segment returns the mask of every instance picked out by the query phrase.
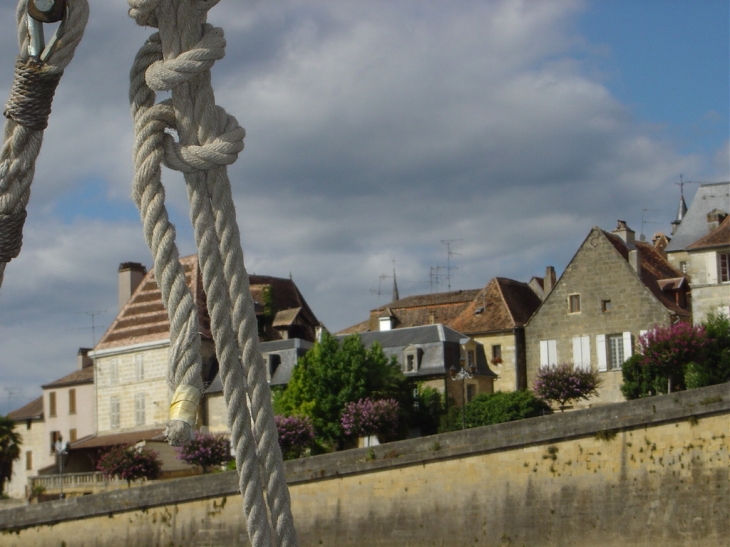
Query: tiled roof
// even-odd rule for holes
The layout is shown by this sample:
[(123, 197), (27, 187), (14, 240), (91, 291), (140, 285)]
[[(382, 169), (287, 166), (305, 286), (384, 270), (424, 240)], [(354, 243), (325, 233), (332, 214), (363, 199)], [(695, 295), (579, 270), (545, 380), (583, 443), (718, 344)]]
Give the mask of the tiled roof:
[(711, 232), (685, 248), (688, 250), (698, 250), (730, 245), (730, 216), (729, 214), (716, 229)]
[[(644, 284), (667, 309), (680, 316), (689, 317), (691, 313), (680, 306), (661, 289), (660, 280), (674, 280), (685, 277), (682, 273), (672, 267), (662, 254), (649, 243), (636, 241), (635, 246), (639, 254), (640, 270), (640, 279)], [(616, 235), (602, 230), (604, 234), (624, 259), (628, 261), (629, 250), (622, 238)], [(664, 288), (669, 288), (668, 284), (664, 283)]]
[(289, 326), (295, 321), (301, 310), (302, 309), (298, 307), (290, 309), (277, 312), (273, 322), (272, 326), (277, 327), (283, 326), (284, 327)]
[[(161, 292), (154, 276), (154, 270), (150, 270), (146, 275), (129, 300), (121, 310), (112, 324), (100, 340), (95, 349), (97, 350), (162, 340), (169, 338), (170, 325), (167, 313), (163, 305)], [(205, 295), (202, 288), (202, 279), (196, 255), (179, 259), (184, 271), (187, 284), (191, 291), (199, 313), (200, 330), (203, 336), (210, 337), (210, 320), (207, 312)]]
[(70, 445), (70, 449), (81, 449), (96, 448), (119, 445), (135, 444), (141, 441), (147, 441), (161, 439), (163, 438), (164, 429), (149, 429), (151, 430), (136, 431), (105, 435), (94, 435), (80, 440)]
[(491, 280), (488, 284), (462, 312), (459, 316), (447, 325), (455, 330), (467, 334), (483, 333), (508, 330), (524, 325), (541, 303), (541, 299), (535, 293), (528, 284), (510, 279), (497, 277)]
[[(130, 298), (94, 349), (98, 350), (168, 339), (170, 325), (167, 313), (163, 305), (161, 293), (154, 276), (154, 270), (150, 270)], [(271, 305), (278, 315), (289, 310), (296, 310), (295, 316), (304, 317), (307, 323), (317, 325), (318, 321), (292, 280), (268, 276), (250, 275), (249, 280), (250, 291), (254, 301), (257, 315), (265, 313), (265, 294), (269, 291)], [(179, 259), (184, 270), (187, 284), (192, 293), (198, 312), (201, 335), (210, 339), (210, 319), (207, 308), (207, 300), (203, 288), (202, 275), (196, 254)], [(283, 321), (288, 317), (285, 313), (280, 320)]]
[(7, 414), (7, 418), (16, 421), (40, 418), (43, 418), (43, 397), (41, 396), (20, 408), (10, 412)]
[(93, 383), (94, 379), (94, 366), (89, 366), (78, 370), (77, 370), (51, 383), (43, 385), (42, 388), (54, 388), (75, 385), (82, 384)]

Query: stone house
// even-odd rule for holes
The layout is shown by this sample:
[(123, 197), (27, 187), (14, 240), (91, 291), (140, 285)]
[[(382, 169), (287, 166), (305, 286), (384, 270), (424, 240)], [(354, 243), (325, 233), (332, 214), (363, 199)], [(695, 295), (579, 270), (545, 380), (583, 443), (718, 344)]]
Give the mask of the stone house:
[(50, 455), (44, 420), (43, 397), (41, 396), (21, 407), (8, 413), (7, 417), (15, 422), (17, 432), (22, 436), (21, 455), (20, 460), (14, 462), (12, 475), (7, 484), (7, 494), (12, 498), (27, 498), (30, 493), (28, 485), (29, 477), (35, 476), (41, 468), (47, 466), (53, 461)]
[[(730, 316), (730, 223), (727, 219), (730, 208), (730, 182), (711, 184), (704, 184), (700, 186), (692, 201), (690, 207), (674, 221), (674, 233), (665, 250), (669, 262), (688, 277), (691, 283), (692, 307), (693, 322), (697, 324), (703, 322), (709, 313), (723, 313)], [(680, 214), (683, 209), (680, 203)]]
[(541, 365), (569, 363), (598, 371), (602, 380), (599, 396), (590, 400), (590, 404), (600, 404), (624, 400), (619, 388), (622, 382), (621, 364), (633, 354), (640, 333), (657, 326), (690, 320), (687, 279), (683, 274), (672, 267), (662, 254), (650, 244), (635, 240), (635, 234), (623, 221), (619, 221), (617, 229), (610, 233), (596, 227), (592, 229), (550, 292), (525, 327), (527, 343), (527, 382), (531, 386)]

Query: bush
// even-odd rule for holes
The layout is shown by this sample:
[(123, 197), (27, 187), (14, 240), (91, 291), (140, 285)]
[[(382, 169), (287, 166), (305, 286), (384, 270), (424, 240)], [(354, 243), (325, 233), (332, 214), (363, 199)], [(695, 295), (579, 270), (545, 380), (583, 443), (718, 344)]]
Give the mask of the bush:
[(412, 425), (420, 429), (420, 433), (425, 436), (434, 434), (438, 432), (440, 421), (445, 412), (444, 405), (444, 395), (436, 389), (418, 384), (417, 391), (416, 407), (413, 412), (412, 419)]
[(161, 464), (157, 452), (144, 448), (136, 448), (131, 445), (118, 445), (111, 448), (100, 457), (96, 469), (108, 477), (118, 477), (128, 482), (128, 486), (131, 486), (131, 482), (140, 479), (154, 480), (159, 477), (161, 470)]
[(211, 434), (198, 431), (190, 442), (180, 447), (176, 447), (177, 458), (189, 464), (198, 466), (202, 468), (203, 474), (207, 473), (209, 468), (215, 466), (221, 466), (231, 460), (230, 440), (226, 436), (219, 434)]
[(513, 392), (497, 392), (489, 394), (480, 394), (467, 404), (465, 410), (467, 427), (478, 427), (539, 416), (551, 412), (549, 405), (529, 391), (517, 391)]
[(596, 394), (601, 381), (597, 373), (588, 368), (575, 367), (569, 363), (555, 365), (542, 365), (538, 371), (534, 384), (535, 394), (546, 401), (556, 402), (562, 410), (569, 402), (587, 399)]
[(304, 418), (296, 416), (291, 416), (287, 417), (276, 415), (275, 422), (278, 433), (278, 440), (284, 460), (299, 458), (303, 456), (307, 450), (313, 446), (315, 437), (314, 428), (309, 418)]
[(398, 434), (400, 419), (400, 408), (398, 402), (394, 399), (371, 400), (370, 397), (346, 404), (341, 417), (341, 424), (345, 433), (349, 437), (368, 437), (376, 434), (382, 442), (395, 439)]

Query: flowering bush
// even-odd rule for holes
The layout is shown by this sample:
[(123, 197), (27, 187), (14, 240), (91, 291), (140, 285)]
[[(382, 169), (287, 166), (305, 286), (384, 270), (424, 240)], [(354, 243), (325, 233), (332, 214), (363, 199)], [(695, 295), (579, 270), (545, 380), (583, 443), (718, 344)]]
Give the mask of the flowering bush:
[(534, 384), (534, 391), (537, 396), (547, 401), (557, 402), (562, 410), (568, 402), (587, 399), (596, 394), (601, 381), (597, 373), (587, 368), (574, 367), (569, 363), (555, 365), (544, 365), (539, 368)]
[(185, 445), (176, 448), (178, 459), (182, 460), (189, 464), (198, 466), (202, 468), (205, 475), (211, 466), (218, 466), (228, 462), (231, 458), (230, 451), (230, 441), (226, 436), (218, 434), (217, 435), (201, 432), (196, 432), (194, 439)]
[(313, 445), (315, 436), (314, 429), (310, 419), (296, 416), (291, 416), (287, 417), (276, 415), (275, 422), (278, 433), (278, 440), (284, 459), (292, 459), (301, 457), (305, 451)]
[(373, 400), (367, 398), (346, 404), (341, 419), (341, 423), (346, 436), (358, 436), (365, 437), (376, 435), (384, 440), (388, 440), (397, 436), (400, 418), (400, 408), (398, 402), (394, 399)]
[(161, 470), (161, 464), (157, 452), (144, 448), (136, 448), (132, 445), (119, 445), (111, 448), (102, 455), (97, 464), (97, 470), (101, 472), (108, 477), (118, 477), (128, 482), (128, 486), (131, 486), (131, 482), (140, 479), (154, 480), (159, 477)]

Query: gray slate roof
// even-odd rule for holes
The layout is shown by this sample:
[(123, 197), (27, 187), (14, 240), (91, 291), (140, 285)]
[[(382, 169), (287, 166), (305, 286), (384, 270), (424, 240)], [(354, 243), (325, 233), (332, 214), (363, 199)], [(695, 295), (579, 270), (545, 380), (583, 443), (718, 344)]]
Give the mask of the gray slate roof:
[(709, 233), (707, 218), (707, 214), (714, 209), (718, 209), (730, 214), (730, 181), (721, 183), (707, 184), (701, 185), (693, 199), (691, 204), (677, 230), (666, 249), (667, 252), (680, 251), (685, 249), (693, 243)]

